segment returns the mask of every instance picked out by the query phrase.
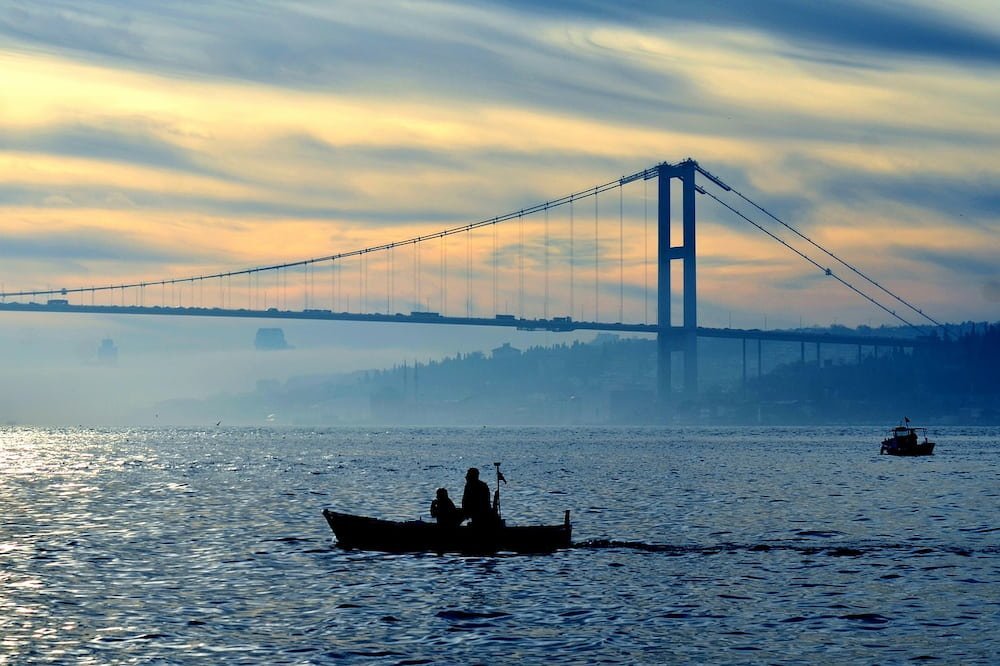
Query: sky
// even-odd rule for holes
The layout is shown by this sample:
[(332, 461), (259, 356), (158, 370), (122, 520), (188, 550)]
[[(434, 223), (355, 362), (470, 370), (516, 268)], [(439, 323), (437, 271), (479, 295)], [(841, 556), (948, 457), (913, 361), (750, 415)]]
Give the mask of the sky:
[[(0, 1), (0, 291), (78, 287), (201, 275), (330, 255), (464, 225), (602, 184), (657, 164), (690, 158), (938, 321), (1000, 320), (1000, 10), (995, 1), (679, 2), (327, 2), (322, 0), (172, 3), (144, 0)], [(0, 359), (15, 369), (0, 381), (0, 404), (19, 405), (11, 419), (40, 410), (40, 395), (79, 405), (76, 419), (98, 408), (78, 397), (94, 381), (93, 355), (102, 336), (115, 338), (122, 356), (115, 384), (159, 378), (146, 397), (240, 389), (257, 379), (319, 369), (344, 370), (495, 346), (508, 339), (524, 347), (559, 339), (483, 330), (326, 324), (285, 327), (298, 354), (265, 361), (251, 351), (257, 322), (5, 314), (0, 314)], [(523, 248), (492, 275), (489, 232), (472, 240), (373, 260), (371, 298), (382, 309), (571, 314), (576, 317), (649, 321), (649, 184), (640, 181), (601, 201), (599, 240), (579, 230), (594, 224), (592, 201), (578, 203), (574, 293), (567, 286), (567, 210), (553, 211), (546, 277), (541, 277), (543, 220), (539, 215), (503, 229), (498, 246)], [(699, 324), (708, 326), (761, 327), (900, 323), (707, 198), (698, 199)], [(362, 285), (320, 266), (315, 272), (270, 279), (227, 293), (231, 305), (346, 308), (362, 299)], [(197, 306), (231, 288), (211, 283), (197, 289), (107, 297)], [(226, 353), (245, 346), (248, 355), (236, 361)], [(587, 289), (600, 271), (602, 292)], [(590, 269), (595, 246), (603, 266)]]

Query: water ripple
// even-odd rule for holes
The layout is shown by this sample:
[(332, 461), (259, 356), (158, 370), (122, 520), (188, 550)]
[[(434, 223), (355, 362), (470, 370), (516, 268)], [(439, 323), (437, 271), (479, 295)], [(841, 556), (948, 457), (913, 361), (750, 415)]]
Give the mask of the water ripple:
[[(832, 428), (821, 433), (828, 445), (813, 447), (817, 429), (648, 428), (317, 430), (130, 430), (5, 428), (0, 440), (0, 663), (199, 663), (214, 664), (433, 663), (817, 663), (929, 661), (989, 664), (1000, 650), (997, 626), (1000, 552), (996, 522), (1000, 460), (997, 430), (964, 430), (955, 442), (939, 433), (940, 454), (921, 462), (877, 456), (875, 430)], [(506, 518), (517, 524), (561, 522), (562, 510), (573, 509), (575, 544), (547, 556), (472, 557), (370, 553), (340, 550), (320, 514), (323, 507), (400, 519), (424, 518), (435, 487), (448, 486), (457, 496), (466, 466), (490, 469), (494, 459), (503, 460), (509, 483), (502, 491)]]

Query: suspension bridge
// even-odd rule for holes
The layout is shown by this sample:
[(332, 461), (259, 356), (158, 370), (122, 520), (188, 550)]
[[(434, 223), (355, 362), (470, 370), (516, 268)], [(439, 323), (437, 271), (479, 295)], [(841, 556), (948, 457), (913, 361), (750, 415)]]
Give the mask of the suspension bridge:
[[(657, 340), (657, 389), (661, 396), (671, 393), (674, 356), (681, 357), (684, 392), (698, 391), (697, 341), (698, 337), (742, 339), (745, 377), (747, 341), (757, 341), (758, 367), (762, 340), (799, 342), (804, 362), (806, 345), (837, 344), (868, 347), (908, 348), (934, 343), (924, 327), (942, 324), (690, 159), (675, 163), (662, 163), (620, 178), (506, 214), (403, 239), (300, 260), (202, 274), (109, 284), (0, 291), (0, 312), (28, 312), (295, 319), (502, 327), (563, 332), (584, 330), (654, 334)], [(698, 326), (696, 227), (696, 197), (704, 197), (790, 251), (806, 263), (914, 331), (914, 336), (878, 336)], [(641, 196), (625, 198), (625, 190), (641, 186)]]

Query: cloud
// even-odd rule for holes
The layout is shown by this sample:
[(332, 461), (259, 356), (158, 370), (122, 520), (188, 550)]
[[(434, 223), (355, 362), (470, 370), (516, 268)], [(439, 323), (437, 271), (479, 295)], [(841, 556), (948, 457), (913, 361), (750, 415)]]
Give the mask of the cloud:
[(309, 134), (301, 133), (276, 138), (264, 149), (268, 151), (288, 154), (296, 159), (309, 162), (322, 167), (338, 169), (351, 168), (388, 170), (411, 169), (414, 164), (429, 168), (460, 171), (469, 165), (457, 153), (443, 148), (436, 150), (421, 147), (405, 146), (336, 145)]
[(986, 281), (983, 285), (983, 299), (992, 303), (1000, 303), (1000, 280), (994, 279)]
[(328, 221), (335, 222), (368, 223), (385, 226), (428, 221), (459, 224), (469, 220), (464, 215), (445, 209), (419, 208), (340, 207), (320, 204), (299, 204), (263, 199), (202, 196), (180, 192), (151, 192), (146, 190), (95, 185), (61, 185), (57, 194), (43, 186), (22, 186), (0, 185), (0, 205), (15, 207), (35, 207), (71, 211), (75, 209), (156, 211), (186, 217), (195, 214), (218, 216), (240, 220), (262, 219), (266, 220), (307, 219), (317, 222)]
[(143, 265), (164, 262), (189, 262), (193, 259), (200, 260), (221, 260), (218, 255), (203, 253), (194, 248), (182, 245), (171, 248), (150, 244), (139, 236), (93, 228), (85, 228), (71, 231), (49, 231), (19, 234), (0, 233), (0, 257), (9, 260), (33, 260), (85, 262), (92, 261), (113, 261), (117, 263)]
[(964, 178), (932, 173), (886, 174), (833, 171), (815, 185), (823, 190), (823, 198), (844, 202), (858, 208), (873, 205), (880, 201), (903, 202), (907, 205), (937, 213), (943, 218), (955, 222), (993, 221), (1000, 207), (1000, 180), (983, 175), (970, 175)]
[(460, 4), (420, 8), (404, 3), (389, 3), (374, 10), (363, 3), (299, 3), (295, 5), (167, 4), (152, 2), (56, 2), (43, 5), (24, 5), (0, 18), (0, 38), (25, 47), (116, 66), (185, 77), (235, 79), (291, 88), (346, 94), (362, 93), (397, 99), (440, 97), (498, 104), (514, 102), (567, 110), (589, 107), (592, 115), (612, 117), (625, 111), (651, 122), (667, 108), (695, 111), (697, 92), (683, 77), (631, 63), (590, 47), (551, 43), (535, 24), (525, 25), (517, 14), (476, 12)]
[(526, 0), (499, 3), (491, 0), (481, 0), (480, 6), (517, 6), (526, 13), (535, 14), (541, 12), (567, 19), (573, 18), (597, 21), (614, 21), (634, 25), (654, 23), (665, 30), (680, 30), (678, 22), (686, 26), (705, 25), (717, 28), (748, 28), (768, 34), (810, 50), (824, 48), (833, 53), (859, 49), (877, 54), (925, 57), (995, 65), (1000, 63), (1000, 34), (955, 17), (955, 13), (910, 2), (879, 2), (872, 0), (841, 0), (837, 2), (802, 3), (795, 0), (758, 0), (752, 3), (738, 2), (691, 3), (679, 1), (652, 3), (631, 0), (609, 3), (592, 0), (563, 0), (542, 5)]
[[(914, 2), (792, 3), (788, 0), (747, 3), (474, 3), (163, 3), (150, 0), (57, 0), (19, 6), (0, 16), (0, 65), (18, 102), (0, 114), (0, 196), (11, 237), (43, 219), (68, 236), (95, 225), (113, 239), (112, 225), (171, 255), (177, 236), (228, 264), (320, 256), (473, 222), (563, 195), (663, 161), (691, 156), (797, 228), (830, 236), (851, 254), (870, 258), (879, 233), (910, 233), (884, 251), (886, 265), (944, 266), (906, 253), (926, 242), (950, 255), (990, 237), (997, 207), (995, 89), (986, 84), (998, 63), (994, 21), (973, 22), (967, 5), (935, 10)], [(769, 270), (791, 285), (809, 266), (788, 274), (792, 254), (775, 267), (781, 248), (705, 198), (698, 199), (704, 289), (714, 280), (753, 281)], [(946, 245), (932, 245), (944, 224), (963, 229)], [(551, 239), (551, 258), (568, 256), (565, 238)], [(575, 242), (577, 261), (592, 251), (593, 236)], [(535, 267), (545, 261), (530, 240), (524, 257)], [(111, 261), (90, 246), (79, 257), (83, 261)], [(489, 261), (490, 241), (482, 239), (475, 259)], [(617, 249), (602, 233), (603, 255)]]
[(0, 134), (0, 151), (10, 151), (68, 156), (105, 161), (109, 161), (222, 177), (226, 175), (200, 164), (196, 154), (155, 137), (146, 123), (139, 123), (131, 127), (121, 118), (114, 123), (99, 125), (78, 124), (70, 125), (52, 125), (36, 128), (22, 128), (17, 132)]
[(980, 248), (974, 251), (967, 248), (950, 251), (945, 249), (929, 248), (908, 248), (900, 251), (901, 255), (921, 264), (937, 267), (957, 275), (967, 276), (971, 281), (990, 277), (996, 275), (998, 271), (996, 248)]
[[(262, 81), (285, 81), (290, 85), (354, 86), (379, 73), (379, 86), (411, 89), (448, 72), (452, 82), (469, 81), (472, 72), (492, 78), (505, 71), (511, 84), (523, 68), (503, 60), (529, 48), (539, 57), (551, 59), (558, 55), (537, 38), (539, 27), (554, 22), (654, 26), (657, 32), (676, 33), (703, 28), (719, 31), (753, 30), (799, 46), (806, 58), (818, 52), (828, 59), (859, 50), (874, 54), (914, 56), (988, 64), (1000, 64), (1000, 35), (956, 12), (910, 2), (875, 2), (871, 0), (845, 0), (835, 3), (803, 3), (793, 0), (711, 3), (664, 2), (652, 4), (631, 0), (613, 3), (573, 0), (540, 4), (523, 0), (513, 2), (439, 3), (432, 6), (390, 2), (375, 7), (362, 2), (274, 4), (197, 3), (193, 5), (137, 0), (128, 2), (57, 0), (38, 5), (27, 4), (7, 11), (0, 20), (0, 36), (37, 48), (88, 53), (98, 57), (143, 64), (160, 70), (206, 73)], [(603, 70), (608, 65), (595, 61), (590, 64)]]
[[(860, 133), (850, 117), (819, 125), (816, 110), (787, 108), (788, 101), (825, 99), (834, 89), (830, 86), (806, 96), (785, 85), (779, 99), (762, 95), (758, 109), (744, 103), (769, 78), (751, 70), (754, 62), (787, 63), (790, 51), (735, 35), (734, 31), (752, 31), (797, 45), (800, 58), (834, 70), (848, 62), (863, 70), (879, 66), (881, 52), (1000, 64), (1000, 35), (936, 10), (913, 4), (891, 4), (852, 0), (835, 4), (766, 0), (755, 3), (658, 3), (651, 8), (634, 0), (612, 4), (588, 2), (520, 3), (520, 12), (498, 3), (424, 5), (302, 2), (294, 5), (130, 2), (57, 2), (22, 6), (0, 17), (0, 37), (13, 44), (114, 66), (198, 79), (240, 80), (338, 95), (362, 94), (391, 100), (448, 99), (459, 105), (518, 105), (658, 128), (668, 122), (693, 132), (740, 136), (803, 138), (810, 136)], [(704, 67), (723, 65), (734, 72), (723, 80), (704, 76)], [(721, 48), (735, 55), (727, 61), (713, 63)], [(749, 92), (734, 100), (730, 95), (746, 86)], [(772, 79), (781, 86), (787, 66)], [(623, 39), (615, 24), (631, 30)], [(796, 86), (817, 82), (802, 76)], [(863, 118), (864, 131), (876, 130)]]

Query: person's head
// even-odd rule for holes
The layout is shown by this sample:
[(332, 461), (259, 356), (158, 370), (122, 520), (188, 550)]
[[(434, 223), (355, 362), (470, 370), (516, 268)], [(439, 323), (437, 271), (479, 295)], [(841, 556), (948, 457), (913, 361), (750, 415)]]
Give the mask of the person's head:
[(479, 476), (479, 470), (473, 467), (468, 469), (466, 476), (466, 480), (469, 481), (478, 480)]
[(446, 488), (441, 487), (436, 490), (436, 497), (439, 499), (448, 499), (448, 493)]

